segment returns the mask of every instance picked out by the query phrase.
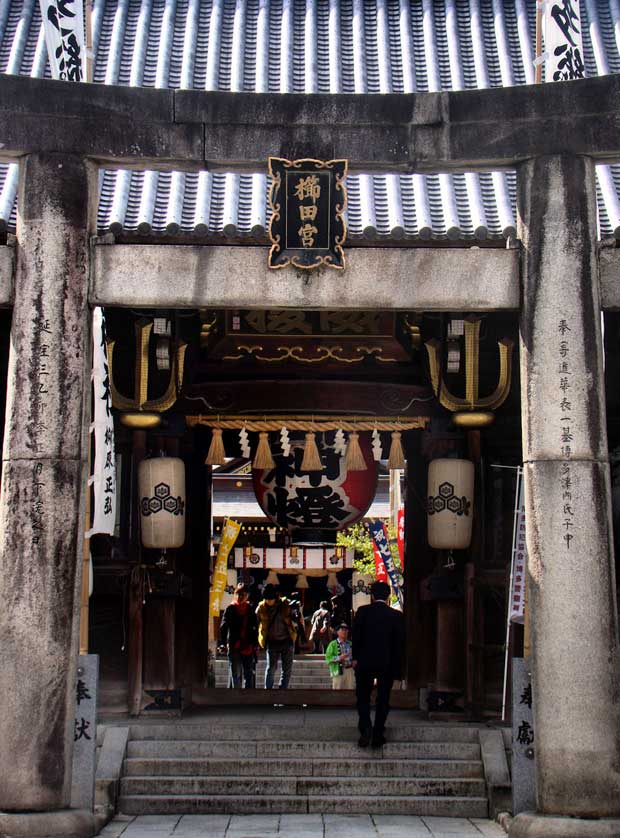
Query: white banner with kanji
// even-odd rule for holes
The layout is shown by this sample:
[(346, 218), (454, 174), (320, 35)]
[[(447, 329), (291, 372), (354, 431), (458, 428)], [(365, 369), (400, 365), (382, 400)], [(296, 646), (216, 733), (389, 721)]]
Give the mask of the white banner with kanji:
[(585, 78), (579, 0), (547, 0), (544, 5), (545, 80), (549, 82)]
[(113, 535), (116, 521), (116, 471), (113, 418), (105, 330), (105, 323), (102, 308), (96, 307), (93, 312), (93, 390), (94, 414), (91, 430), (94, 434), (94, 444), (95, 450), (93, 474), (89, 482), (93, 486), (94, 502), (92, 512), (92, 527), (87, 534), (89, 536), (97, 533)]
[(84, 77), (86, 58), (84, 14), (83, 0), (39, 0), (52, 79), (82, 82)]
[(509, 609), (509, 621), (523, 624), (524, 620), (525, 584), (527, 560), (527, 555), (525, 535), (525, 517), (523, 476), (522, 469), (519, 468), (517, 473), (516, 500), (514, 516), (513, 546), (512, 551), (510, 600)]

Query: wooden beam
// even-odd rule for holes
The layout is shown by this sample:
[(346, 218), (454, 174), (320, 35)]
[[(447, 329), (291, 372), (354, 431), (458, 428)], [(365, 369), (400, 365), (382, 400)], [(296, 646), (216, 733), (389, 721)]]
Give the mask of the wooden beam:
[(91, 304), (139, 308), (231, 308), (252, 306), (266, 308), (422, 310), (427, 311), (486, 311), (519, 309), (519, 252), (513, 249), (383, 248), (358, 248), (347, 251), (347, 268), (343, 273), (327, 269), (308, 272), (287, 268), (275, 271), (267, 268), (267, 248), (211, 246), (159, 245), (96, 245), (90, 293)]

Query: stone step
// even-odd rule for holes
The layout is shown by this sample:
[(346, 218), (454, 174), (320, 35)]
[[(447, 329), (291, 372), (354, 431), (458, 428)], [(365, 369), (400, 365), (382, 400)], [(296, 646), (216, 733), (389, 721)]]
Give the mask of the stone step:
[(245, 814), (268, 813), (286, 814), (291, 813), (378, 814), (401, 814), (405, 815), (477, 818), (486, 818), (488, 814), (488, 803), (486, 797), (380, 796), (350, 796), (310, 797), (298, 795), (271, 795), (251, 796), (247, 794), (235, 795), (224, 795), (210, 794), (206, 795), (172, 796), (160, 795), (122, 795), (119, 800), (119, 812), (128, 815), (159, 814)]
[[(131, 742), (139, 740), (213, 741), (218, 740), (230, 741), (237, 740), (245, 742), (299, 740), (344, 742), (357, 740), (357, 734), (353, 718), (349, 724), (310, 722), (298, 727), (281, 724), (252, 725), (227, 722), (201, 724), (181, 723), (172, 725), (152, 724), (131, 725)], [(466, 743), (479, 744), (478, 728), (460, 725), (428, 725), (414, 723), (388, 725), (388, 738), (394, 742), (438, 742), (443, 744), (458, 743)]]
[[(164, 777), (140, 777), (133, 776), (121, 778), (121, 796), (160, 795), (179, 797), (210, 794), (219, 795), (236, 795), (245, 793), (249, 795), (336, 796), (367, 796), (377, 792), (376, 778), (298, 778), (294, 776), (253, 777), (246, 776)], [(391, 777), (389, 781), (390, 796), (444, 796), (479, 797), (485, 794), (485, 781), (480, 779)]]
[(483, 778), (482, 762), (474, 760), (414, 760), (369, 759), (361, 757), (357, 759), (293, 760), (239, 759), (216, 758), (206, 759), (129, 758), (124, 761), (124, 776), (260, 776), (284, 775), (288, 777), (382, 777)]
[[(175, 740), (161, 741), (149, 739), (141, 741), (129, 741), (127, 757), (176, 758), (202, 758), (206, 757), (250, 759), (254, 758), (273, 759), (292, 759), (335, 758), (358, 759), (361, 752), (355, 741), (236, 741)], [(477, 743), (457, 742), (404, 742), (394, 741), (368, 754), (373, 759), (407, 759), (480, 760), (480, 747)]]

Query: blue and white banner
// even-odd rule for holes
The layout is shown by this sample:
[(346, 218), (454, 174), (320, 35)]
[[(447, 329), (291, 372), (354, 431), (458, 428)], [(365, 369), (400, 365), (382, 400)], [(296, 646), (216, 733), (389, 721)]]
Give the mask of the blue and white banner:
[(585, 78), (585, 73), (579, 0), (544, 0), (543, 5), (544, 12), (545, 78), (547, 82)]
[(94, 417), (91, 427), (95, 442), (94, 472), (89, 482), (94, 488), (94, 504), (92, 512), (92, 527), (86, 535), (90, 536), (97, 533), (113, 535), (115, 530), (117, 489), (113, 417), (104, 318), (102, 309), (98, 307), (93, 310), (93, 385)]
[(86, 62), (85, 29), (83, 0), (39, 0), (51, 73), (53, 79), (81, 82), (84, 78)]
[(380, 555), (387, 572), (392, 587), (398, 598), (399, 603), (402, 607), (403, 603), (402, 582), (402, 576), (395, 564), (392, 556), (390, 547), (383, 523), (379, 519), (375, 519), (370, 522), (369, 527), (370, 533)]

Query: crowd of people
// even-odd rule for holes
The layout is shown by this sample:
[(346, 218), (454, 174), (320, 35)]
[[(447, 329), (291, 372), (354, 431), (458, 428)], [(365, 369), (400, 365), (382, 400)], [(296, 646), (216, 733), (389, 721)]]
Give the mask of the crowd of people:
[[(389, 607), (390, 586), (378, 581), (371, 585), (371, 603), (358, 609), (351, 625), (351, 615), (340, 598), (322, 601), (310, 620), (310, 631), (307, 632), (302, 608), (299, 600), (282, 597), (276, 585), (265, 584), (262, 599), (255, 610), (250, 603), (248, 587), (243, 583), (237, 584), (232, 604), (226, 608), (220, 626), (221, 643), (226, 646), (229, 668), (229, 687), (256, 688), (256, 662), (259, 649), (265, 650), (266, 662), (264, 688), (273, 689), (279, 661), (282, 667), (277, 689), (289, 688), (296, 648), (312, 649), (316, 654), (323, 654), (331, 676), (333, 689), (355, 689), (359, 723), (359, 747), (379, 747), (385, 742), (384, 733), (393, 682), (401, 678), (401, 666), (405, 640), (404, 621), (401, 611)], [(371, 692), (376, 685), (377, 691), (374, 726), (371, 719)]]

